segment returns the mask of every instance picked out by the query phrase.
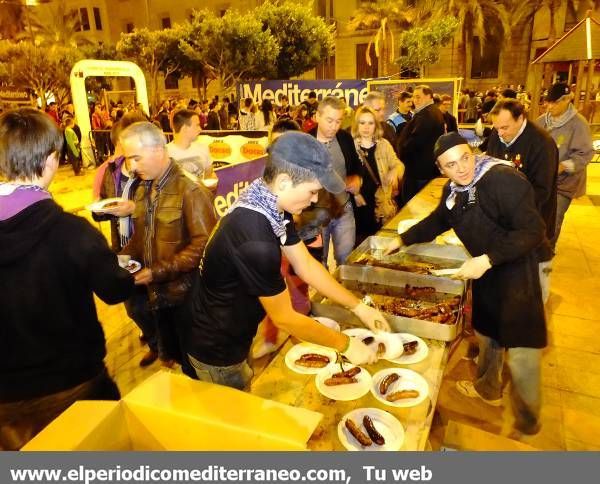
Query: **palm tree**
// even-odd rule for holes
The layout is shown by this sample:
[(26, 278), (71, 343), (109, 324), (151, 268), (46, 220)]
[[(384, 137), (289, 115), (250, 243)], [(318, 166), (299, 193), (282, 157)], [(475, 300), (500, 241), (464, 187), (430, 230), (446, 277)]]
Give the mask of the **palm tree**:
[(78, 11), (67, 6), (65, 0), (58, 0), (38, 11), (34, 17), (38, 24), (35, 37), (38, 42), (67, 47), (76, 47), (93, 43), (81, 34), (81, 25)]
[(25, 30), (26, 26), (26, 7), (21, 4), (16, 4), (0, 1), (0, 39), (11, 39), (16, 37), (21, 32)]
[(511, 16), (511, 23), (516, 26), (520, 23), (526, 24), (530, 23), (532, 24), (536, 13), (544, 7), (548, 9), (549, 15), (548, 46), (552, 45), (556, 41), (557, 35), (555, 20), (557, 13), (568, 0), (525, 0), (521, 1), (516, 1)]
[(487, 41), (492, 40), (499, 42), (503, 39), (508, 41), (511, 36), (511, 26), (509, 14), (505, 6), (496, 0), (449, 0), (445, 13), (454, 16), (459, 22), (459, 30), (461, 34), (461, 40), (459, 46), (462, 51), (462, 66), (463, 78), (467, 80), (467, 60), (473, 45), (473, 40), (476, 36), (479, 40), (479, 46), (482, 51)]
[(387, 0), (380, 2), (367, 4), (356, 9), (347, 25), (348, 31), (357, 32), (366, 30), (374, 32), (370, 38), (366, 51), (366, 61), (369, 66), (373, 63), (370, 56), (371, 45), (375, 46), (375, 54), (379, 61), (379, 72), (384, 76), (388, 74), (389, 66), (395, 60), (395, 38), (393, 30), (406, 29), (410, 24), (409, 9), (405, 0), (396, 1)]

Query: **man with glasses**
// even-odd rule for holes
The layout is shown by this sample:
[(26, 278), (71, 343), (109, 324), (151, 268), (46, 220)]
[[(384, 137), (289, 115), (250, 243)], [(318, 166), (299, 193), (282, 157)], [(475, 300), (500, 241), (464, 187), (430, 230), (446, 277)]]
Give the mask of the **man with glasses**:
[(533, 189), (527, 179), (507, 162), (484, 155), (473, 155), (467, 141), (456, 132), (442, 135), (435, 144), (434, 153), (438, 169), (450, 179), (444, 187), (439, 205), (429, 216), (397, 238), (386, 250), (388, 254), (398, 250), (401, 246), (430, 241), (452, 227), (472, 257), (465, 262), (454, 277), (462, 280), (473, 279), (473, 324), (480, 347), (480, 352), (475, 381), (457, 381), (456, 388), (464, 396), (479, 399), (492, 406), (502, 406), (502, 388), (501, 373), (505, 351), (512, 379), (510, 398), (515, 419), (514, 428), (518, 433), (533, 434), (538, 433), (541, 403), (540, 371), (541, 351), (547, 345), (546, 324), (537, 265), (536, 248), (548, 244), (544, 230), (544, 223), (536, 208)]
[(572, 103), (573, 95), (566, 83), (555, 83), (548, 91), (546, 96), (547, 112), (537, 119), (536, 123), (547, 131), (555, 142), (558, 149), (559, 157), (557, 188), (557, 204), (555, 229), (551, 244), (554, 249), (560, 233), (564, 217), (573, 199), (584, 195), (586, 189), (587, 167), (593, 156), (594, 152), (589, 124), (582, 115), (578, 113)]

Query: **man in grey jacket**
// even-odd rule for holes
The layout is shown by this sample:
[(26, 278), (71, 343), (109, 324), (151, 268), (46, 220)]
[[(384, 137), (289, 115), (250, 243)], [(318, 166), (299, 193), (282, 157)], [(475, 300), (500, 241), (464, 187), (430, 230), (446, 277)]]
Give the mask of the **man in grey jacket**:
[(547, 112), (536, 120), (537, 124), (548, 131), (550, 135), (556, 143), (559, 151), (559, 163), (557, 185), (557, 207), (555, 231), (551, 243), (553, 250), (559, 237), (564, 216), (569, 207), (572, 200), (585, 194), (587, 165), (591, 160), (594, 153), (590, 128), (584, 117), (578, 113), (572, 103), (572, 94), (566, 83), (555, 83), (549, 89), (546, 97), (547, 107)]

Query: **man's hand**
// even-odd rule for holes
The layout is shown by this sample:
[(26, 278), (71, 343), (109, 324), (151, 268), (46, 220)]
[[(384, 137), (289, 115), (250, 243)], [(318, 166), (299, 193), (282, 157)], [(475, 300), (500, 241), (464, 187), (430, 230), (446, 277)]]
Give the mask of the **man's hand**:
[(484, 255), (472, 258), (464, 262), (459, 271), (451, 278), (464, 280), (471, 279), (478, 279), (484, 275), (486, 271), (490, 269), (492, 266), (488, 256), (485, 253)]
[(391, 329), (387, 321), (380, 311), (375, 308), (368, 306), (362, 302), (350, 310), (360, 319), (366, 327), (375, 332), (382, 331), (391, 332)]
[(134, 277), (136, 286), (137, 285), (146, 285), (152, 282), (153, 278), (152, 271), (148, 268), (144, 268), (137, 272)]
[(399, 236), (394, 238), (390, 244), (384, 249), (383, 255), (385, 256), (393, 254), (399, 251), (404, 245), (402, 238)]
[(110, 207), (104, 209), (104, 212), (111, 215), (119, 217), (125, 217), (130, 215), (134, 212), (135, 208), (135, 202), (131, 200), (124, 200), (117, 202), (117, 205)]
[(349, 344), (347, 349), (341, 354), (344, 356), (354, 365), (371, 364), (377, 362), (377, 357), (375, 351), (371, 348), (363, 343), (360, 339), (353, 337), (349, 337)]

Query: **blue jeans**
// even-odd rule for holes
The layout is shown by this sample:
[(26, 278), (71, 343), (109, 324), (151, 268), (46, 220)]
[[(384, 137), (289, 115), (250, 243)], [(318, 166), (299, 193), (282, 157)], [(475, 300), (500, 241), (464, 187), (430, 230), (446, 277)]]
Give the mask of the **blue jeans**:
[(203, 363), (188, 354), (189, 361), (194, 369), (199, 380), (231, 387), (241, 390), (244, 390), (248, 385), (254, 373), (248, 364), (246, 360), (234, 365), (226, 366), (216, 366)]
[(550, 241), (552, 249), (554, 250), (560, 234), (563, 221), (566, 213), (571, 203), (572, 199), (560, 194), (557, 194), (557, 206), (555, 228), (555, 232), (553, 237), (551, 241)]
[[(511, 375), (512, 382), (510, 394), (511, 404), (515, 420), (515, 427), (519, 429), (532, 430), (538, 425), (541, 407), (541, 349), (521, 347), (507, 349), (507, 362)], [(486, 336), (476, 332), (480, 350), (478, 360), (477, 377), (474, 383), (474, 387), (483, 398), (492, 400), (501, 398), (502, 392), (501, 374), (505, 349), (494, 340)]]
[(344, 263), (354, 248), (356, 237), (356, 228), (354, 214), (351, 202), (349, 200), (345, 205), (341, 216), (331, 220), (327, 226), (323, 228), (323, 261), (327, 267), (330, 237), (333, 241), (334, 257), (338, 266)]

